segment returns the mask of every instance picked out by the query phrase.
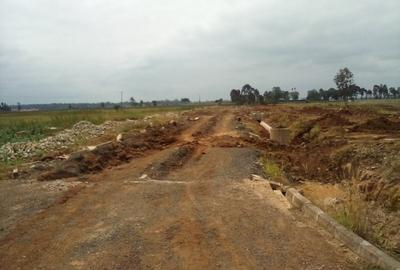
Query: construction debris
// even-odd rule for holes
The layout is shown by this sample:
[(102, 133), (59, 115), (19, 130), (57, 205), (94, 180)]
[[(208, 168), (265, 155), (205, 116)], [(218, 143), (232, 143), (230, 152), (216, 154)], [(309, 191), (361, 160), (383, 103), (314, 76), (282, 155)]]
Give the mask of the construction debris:
[(48, 152), (65, 149), (74, 144), (82, 138), (88, 139), (103, 135), (106, 131), (116, 127), (121, 123), (113, 121), (108, 121), (100, 125), (94, 125), (93, 123), (86, 121), (80, 121), (74, 125), (71, 129), (66, 129), (54, 135), (35, 142), (35, 141), (11, 143), (7, 143), (0, 147), (0, 157), (3, 161), (8, 160), (14, 160), (20, 158), (25, 159), (37, 156), (44, 152)]

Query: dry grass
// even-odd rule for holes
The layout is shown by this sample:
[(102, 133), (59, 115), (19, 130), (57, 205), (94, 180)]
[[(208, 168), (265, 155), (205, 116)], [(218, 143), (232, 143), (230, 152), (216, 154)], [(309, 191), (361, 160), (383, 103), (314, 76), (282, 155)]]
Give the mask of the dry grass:
[[(331, 213), (341, 224), (350, 229), (365, 239), (377, 245), (386, 250), (394, 256), (399, 256), (395, 241), (388, 236), (393, 234), (393, 228), (397, 227), (396, 223), (399, 220), (393, 216), (393, 212), (387, 212), (380, 202), (384, 201), (388, 204), (393, 205), (397, 203), (399, 198), (398, 189), (394, 194), (392, 188), (393, 186), (382, 180), (376, 181), (375, 185), (370, 185), (370, 181), (365, 181), (365, 176), (358, 166), (348, 164), (341, 170), (341, 176), (343, 179), (342, 188), (345, 192), (345, 197), (343, 203), (330, 211)], [(387, 194), (392, 194), (389, 198)]]

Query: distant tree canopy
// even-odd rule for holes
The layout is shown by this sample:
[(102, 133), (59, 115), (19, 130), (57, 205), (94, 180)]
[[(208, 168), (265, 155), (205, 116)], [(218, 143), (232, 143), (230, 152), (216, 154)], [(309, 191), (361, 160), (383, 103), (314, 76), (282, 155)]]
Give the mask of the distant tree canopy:
[(385, 98), (396, 98), (400, 97), (400, 86), (397, 91), (393, 86), (389, 88), (384, 84), (374, 85), (371, 91), (364, 88), (357, 86), (354, 82), (354, 74), (347, 68), (343, 68), (335, 75), (334, 80), (337, 86), (337, 89), (331, 88), (327, 90), (321, 89), (318, 91), (314, 89), (307, 92), (307, 100), (314, 101), (318, 101), (322, 100), (326, 101), (333, 100), (351, 100), (359, 98), (363, 99), (374, 98), (378, 99)]
[(3, 112), (7, 112), (11, 111), (11, 107), (6, 104), (5, 102), (1, 102), (0, 105), (0, 111)]
[(219, 99), (215, 99), (217, 100), (213, 101), (219, 105), (221, 105), (223, 103), (223, 99), (221, 98)]
[(317, 101), (342, 100), (346, 100), (350, 99), (352, 100), (360, 98), (361, 99), (376, 98), (374, 99), (391, 98), (400, 98), (400, 87), (397, 91), (394, 87), (387, 88), (387, 85), (374, 85), (372, 90), (368, 90), (360, 87), (354, 84), (350, 85), (346, 91), (342, 91), (331, 88), (327, 90), (322, 89), (316, 90), (315, 89), (307, 91), (307, 100), (313, 101)]
[(130, 97), (129, 101), (131, 106), (137, 106), (138, 104), (135, 99), (134, 97)]
[[(352, 100), (360, 98), (363, 99), (374, 98), (379, 99), (386, 98), (400, 98), (400, 87), (389, 87), (385, 84), (374, 85), (372, 89), (368, 90), (360, 87), (354, 83), (354, 74), (347, 68), (343, 68), (335, 75), (334, 80), (338, 89), (332, 88), (325, 90), (321, 88), (318, 90), (314, 89), (307, 91), (306, 101), (315, 101)], [(245, 84), (241, 89), (232, 89), (230, 93), (231, 101), (237, 104), (272, 104), (280, 102), (294, 101), (299, 100), (299, 92), (293, 91), (295, 88), (290, 91), (283, 90), (278, 86), (273, 87), (270, 91), (265, 91), (262, 95), (258, 89), (254, 88), (249, 84)]]
[(339, 70), (339, 71), (334, 78), (334, 82), (336, 83), (339, 93), (339, 94), (342, 98), (347, 100), (351, 95), (351, 88), (353, 85), (354, 80), (353, 78), (354, 76), (352, 72), (346, 67), (344, 68)]
[(307, 93), (307, 100), (311, 100), (313, 101), (320, 100), (321, 98), (321, 93), (318, 91), (314, 89), (313, 90), (309, 90)]
[(237, 89), (232, 89), (230, 93), (231, 101), (237, 104), (259, 104), (272, 103), (276, 103), (280, 101), (297, 100), (299, 99), (299, 93), (295, 91), (290, 92), (288, 91), (282, 91), (279, 86), (273, 87), (271, 91), (265, 91), (262, 95), (258, 89), (254, 88), (249, 84), (245, 84), (241, 90)]
[(298, 100), (299, 98), (299, 92), (295, 91), (293, 91), (289, 93), (290, 99), (293, 100)]
[(190, 103), (190, 99), (188, 98), (181, 98), (181, 103)]

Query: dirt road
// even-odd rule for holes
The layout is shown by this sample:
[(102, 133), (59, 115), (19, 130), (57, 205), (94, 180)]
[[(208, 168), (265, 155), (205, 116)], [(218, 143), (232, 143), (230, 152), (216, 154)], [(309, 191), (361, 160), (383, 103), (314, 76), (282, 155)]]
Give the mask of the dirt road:
[(235, 130), (236, 121), (233, 109), (216, 111), (208, 115), (203, 115), (181, 134), (177, 142), (162, 150), (152, 152), (131, 162), (88, 177), (89, 184), (72, 188), (58, 200), (45, 209), (21, 220), (11, 232), (0, 239), (0, 269), (311, 269), (357, 269), (354, 255), (341, 245), (332, 241), (330, 236), (315, 227), (293, 210), (289, 210), (286, 205), (264, 182), (247, 180), (251, 173), (260, 173), (257, 163), (260, 153), (257, 149), (241, 141), (240, 133)]

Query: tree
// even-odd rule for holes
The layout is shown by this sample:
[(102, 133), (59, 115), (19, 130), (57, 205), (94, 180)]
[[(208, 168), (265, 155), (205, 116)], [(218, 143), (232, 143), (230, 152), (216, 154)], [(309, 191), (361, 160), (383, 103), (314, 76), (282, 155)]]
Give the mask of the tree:
[(295, 91), (291, 91), (289, 95), (290, 95), (290, 99), (294, 101), (299, 99), (299, 92)]
[(381, 83), (380, 87), (382, 95), (384, 98), (388, 98), (389, 94), (388, 88), (386, 84), (382, 85)]
[(20, 111), (21, 111), (21, 104), (19, 101), (17, 104), (17, 110)]
[(389, 91), (393, 98), (396, 98), (397, 92), (395, 88), (393, 87), (391, 87), (390, 86)]
[(339, 70), (339, 71), (334, 78), (334, 82), (336, 83), (339, 93), (339, 96), (346, 100), (351, 96), (350, 90), (350, 86), (353, 85), (353, 73), (346, 67), (344, 68)]
[(237, 104), (241, 104), (242, 100), (241, 98), (241, 94), (240, 90), (232, 89), (230, 93), (231, 100), (232, 102)]
[(223, 101), (223, 99), (221, 98), (214, 101), (214, 102), (219, 105), (221, 105)]
[(11, 107), (6, 104), (5, 102), (1, 102), (0, 105), (0, 111), (3, 112), (7, 112), (11, 111)]
[(241, 91), (241, 95), (242, 103), (248, 103), (246, 104), (254, 103), (255, 101), (255, 97), (253, 93), (254, 88), (250, 86), (252, 85), (246, 84), (242, 87)]
[(328, 96), (328, 100), (330, 99), (337, 100), (339, 99), (339, 95), (338, 90), (337, 90), (334, 88), (330, 88), (326, 91)]
[(367, 90), (364, 88), (360, 88), (359, 93), (361, 97), (361, 99), (365, 96), (363, 95), (367, 95)]
[(153, 100), (152, 103), (153, 106), (157, 106), (157, 101)]
[(261, 103), (261, 100), (262, 98), (260, 94), (258, 89), (254, 89), (254, 87), (251, 91), (251, 93), (254, 97), (254, 102), (257, 103)]
[(358, 86), (354, 84), (353, 84), (348, 87), (348, 97), (350, 97), (352, 99), (356, 98), (358, 94), (361, 90), (362, 89)]
[(254, 92), (255, 91), (250, 90), (247, 96), (246, 100), (248, 104), (255, 104), (256, 102), (256, 96)]
[(325, 91), (325, 90), (321, 88), (321, 89), (318, 90), (319, 98), (325, 100), (329, 100), (328, 91)]
[(263, 95), (264, 103), (273, 103), (274, 101), (272, 96), (272, 92), (268, 91), (265, 91)]
[(372, 97), (373, 91), (371, 90), (367, 90), (366, 95), (366, 97), (369, 97), (367, 96)]
[(374, 98), (378, 98), (379, 97), (380, 87), (381, 86), (375, 85), (374, 85), (372, 90)]
[(105, 103), (103, 102), (101, 102), (100, 105), (101, 108), (105, 108)]
[(282, 91), (281, 98), (282, 99), (285, 101), (289, 101), (290, 97), (289, 95), (289, 91)]
[(280, 87), (278, 86), (274, 86), (271, 91), (265, 91), (263, 96), (259, 96), (260, 101), (262, 98), (263, 103), (277, 103), (281, 100), (287, 101), (290, 99), (290, 95), (289, 91), (282, 91)]
[(132, 97), (130, 97), (130, 100), (129, 98), (131, 106), (136, 106), (137, 104), (136, 100)]
[(281, 88), (279, 86), (275, 86), (274, 88), (273, 86), (271, 93), (272, 100), (275, 104), (276, 103), (283, 97), (283, 94)]
[(188, 98), (181, 98), (181, 101), (179, 102), (184, 103), (190, 103), (190, 99)]
[(309, 90), (307, 93), (307, 100), (314, 101), (320, 100), (321, 98), (319, 91), (318, 91), (314, 89), (313, 90)]

